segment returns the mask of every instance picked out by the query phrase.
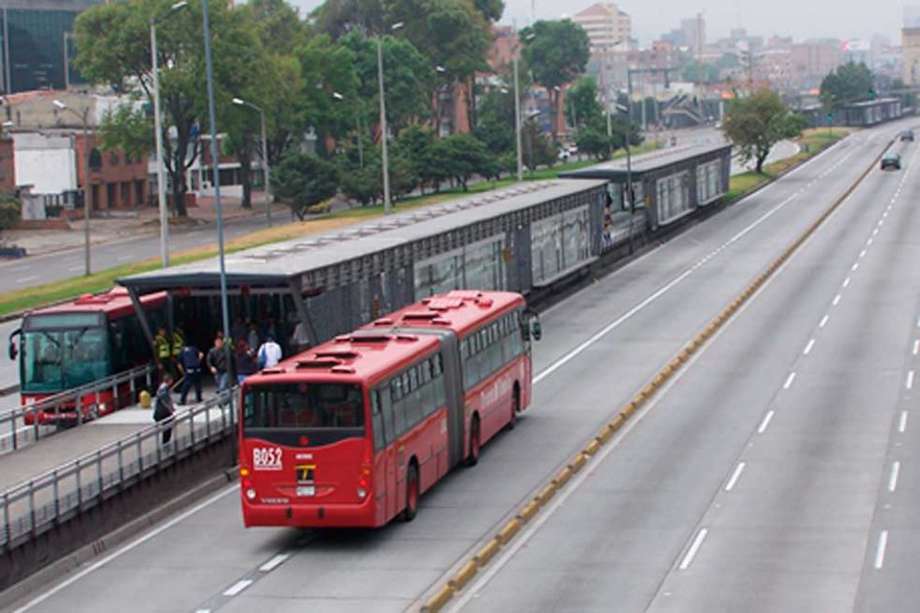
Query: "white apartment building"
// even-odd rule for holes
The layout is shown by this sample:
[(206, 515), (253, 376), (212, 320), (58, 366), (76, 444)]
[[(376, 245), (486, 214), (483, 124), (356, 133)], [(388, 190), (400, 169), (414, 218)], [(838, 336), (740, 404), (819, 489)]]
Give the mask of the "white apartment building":
[(591, 54), (596, 56), (608, 51), (618, 50), (623, 51), (628, 50), (631, 37), (631, 17), (612, 2), (600, 2), (592, 5), (574, 15), (571, 19), (585, 30), (590, 40)]

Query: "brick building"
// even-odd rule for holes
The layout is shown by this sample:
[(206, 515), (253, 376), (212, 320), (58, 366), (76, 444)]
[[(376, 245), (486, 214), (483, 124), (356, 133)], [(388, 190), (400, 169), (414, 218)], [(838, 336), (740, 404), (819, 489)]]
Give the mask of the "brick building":
[(0, 192), (12, 192), (16, 190), (14, 158), (14, 141), (9, 137), (4, 135), (0, 137)]
[[(119, 150), (103, 151), (99, 148), (94, 135), (89, 134), (90, 156), (90, 184), (92, 188), (92, 202), (94, 211), (137, 208), (146, 204), (147, 184), (147, 157), (134, 158)], [(82, 133), (74, 134), (74, 143), (76, 150), (78, 187), (82, 191), (84, 183), (84, 159), (86, 144)]]

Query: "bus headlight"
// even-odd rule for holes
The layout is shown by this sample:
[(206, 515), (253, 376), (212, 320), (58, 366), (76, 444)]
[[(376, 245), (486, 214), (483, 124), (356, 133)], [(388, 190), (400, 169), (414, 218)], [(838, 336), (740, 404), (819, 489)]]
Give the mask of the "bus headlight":
[(246, 490), (245, 494), (248, 500), (253, 501), (255, 500), (256, 496), (256, 491), (252, 488), (251, 487)]
[(361, 487), (357, 487), (357, 494), (358, 498), (363, 500), (367, 495), (367, 490)]

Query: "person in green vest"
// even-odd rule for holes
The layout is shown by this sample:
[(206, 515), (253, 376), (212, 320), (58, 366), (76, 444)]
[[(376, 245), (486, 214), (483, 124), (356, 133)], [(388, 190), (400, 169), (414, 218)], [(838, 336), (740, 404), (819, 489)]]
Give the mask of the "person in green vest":
[(172, 353), (172, 348), (167, 335), (166, 328), (160, 327), (154, 339), (154, 348), (156, 361), (162, 378), (163, 373), (173, 374), (172, 369), (173, 358)]

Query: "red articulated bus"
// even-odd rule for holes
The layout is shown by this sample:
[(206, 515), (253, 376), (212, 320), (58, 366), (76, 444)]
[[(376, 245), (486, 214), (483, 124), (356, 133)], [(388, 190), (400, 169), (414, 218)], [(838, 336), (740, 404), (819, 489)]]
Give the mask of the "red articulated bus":
[[(13, 332), (9, 341), (9, 358), (19, 360), (21, 404), (25, 405), (105, 378), (153, 361), (152, 349), (145, 337), (127, 290), (116, 288), (99, 295), (86, 295), (61, 305), (34, 310), (24, 316), (21, 329)], [(98, 405), (94, 393), (80, 399), (84, 419), (104, 415), (116, 409), (113, 392), (109, 389), (100, 393)], [(164, 292), (141, 297), (141, 303), (154, 327), (165, 323), (167, 298)], [(38, 413), (37, 418), (40, 424), (68, 424), (78, 421), (75, 399), (64, 411)], [(26, 423), (31, 425), (36, 417), (31, 413), (25, 416)], [(129, 393), (118, 395), (125, 403), (131, 398)], [(21, 336), (20, 348), (16, 346), (15, 336)]]
[(345, 336), (341, 336), (245, 380), (242, 391), (240, 439), (241, 500), (245, 526), (348, 527), (380, 527), (399, 515), (410, 521), (417, 513), (419, 497), (458, 463), (476, 464), (481, 446), (504, 428), (514, 428), (518, 413), (530, 404), (532, 389), (531, 339), (540, 340), (539, 322), (520, 294), (501, 292), (455, 291), (416, 303)]

